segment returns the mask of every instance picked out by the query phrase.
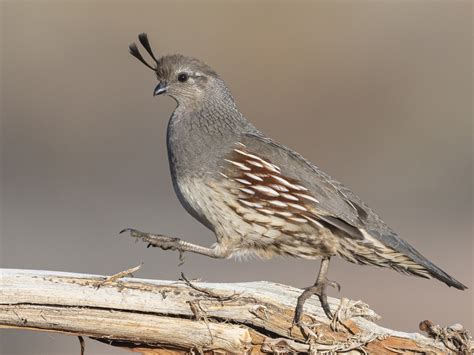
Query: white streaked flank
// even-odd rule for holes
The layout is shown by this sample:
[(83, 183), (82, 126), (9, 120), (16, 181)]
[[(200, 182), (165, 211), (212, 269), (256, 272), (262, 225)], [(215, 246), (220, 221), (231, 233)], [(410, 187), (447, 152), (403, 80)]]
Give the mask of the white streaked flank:
[(234, 151), (240, 154), (245, 156), (256, 160), (259, 162), (260, 162), (265, 165), (265, 167), (272, 171), (276, 173), (280, 173), (280, 168), (273, 164), (253, 154), (243, 151), (239, 149), (234, 149)]
[(261, 204), (250, 202), (244, 199), (238, 199), (238, 201), (247, 206), (253, 208), (263, 208), (263, 206)]
[(243, 164), (239, 162), (237, 162), (227, 159), (224, 160), (236, 166), (245, 171), (251, 171), (251, 168), (250, 168)]
[(271, 175), (273, 178), (282, 184), (287, 187), (298, 191), (302, 191), (307, 190), (306, 188), (300, 185), (293, 184), (286, 180), (280, 176), (276, 175)]
[(310, 201), (317, 203), (319, 203), (319, 201), (315, 198), (309, 195), (300, 193), (295, 193), (295, 195), (296, 195)]
[(269, 200), (268, 202), (273, 205), (278, 207), (285, 208), (289, 206), (285, 203), (281, 201), (277, 200)]
[(294, 201), (299, 201), (299, 199), (293, 195), (286, 193), (282, 193), (281, 196), (289, 200)]
[(298, 204), (293, 203), (289, 203), (289, 206), (302, 211), (307, 211), (307, 209), (305, 207)]
[(258, 211), (269, 215), (274, 215), (274, 212), (271, 210), (263, 208), (259, 208), (261, 209), (258, 209)]
[(249, 172), (245, 172), (244, 174), (248, 177), (254, 180), (261, 182), (263, 182), (263, 178), (260, 177), (254, 174)]
[(251, 185), (251, 182), (248, 181), (244, 179), (239, 178), (235, 178), (234, 180), (244, 185)]
[(260, 168), (264, 168), (264, 165), (256, 161), (252, 160), (246, 160), (246, 162), (252, 165)]
[(283, 192), (289, 192), (289, 190), (285, 187), (281, 185), (275, 184), (272, 184), (268, 185), (272, 188), (273, 188), (278, 191)]
[(288, 217), (292, 217), (293, 215), (293, 213), (286, 211), (276, 211), (275, 214), (279, 215), (286, 218)]
[(293, 217), (289, 217), (289, 220), (299, 223), (306, 223), (308, 222), (305, 218)]
[(245, 193), (250, 195), (254, 195), (256, 193), (252, 190), (247, 188), (240, 188), (239, 190)]
[(274, 197), (278, 197), (280, 194), (275, 190), (269, 187), (261, 185), (256, 185), (251, 187), (257, 191), (261, 192), (267, 195)]
[(304, 218), (305, 218), (319, 228), (324, 228), (322, 224), (316, 220), (312, 218), (305, 215), (304, 214)]

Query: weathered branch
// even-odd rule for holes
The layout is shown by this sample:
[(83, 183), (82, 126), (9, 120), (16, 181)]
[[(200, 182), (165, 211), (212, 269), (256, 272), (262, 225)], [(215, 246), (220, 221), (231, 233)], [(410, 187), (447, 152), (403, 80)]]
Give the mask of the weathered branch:
[(303, 319), (307, 326), (302, 330), (291, 326), (296, 299), (302, 290), (284, 285), (267, 282), (258, 282), (223, 284), (183, 281), (146, 280), (129, 278), (122, 278), (127, 272), (109, 277), (58, 272), (0, 269), (0, 328), (20, 328), (87, 336), (103, 342), (151, 353), (181, 353), (187, 351), (225, 353), (262, 353), (314, 352), (318, 351), (355, 353), (366, 352), (377, 354), (412, 353), (447, 353), (450, 348), (460, 350), (459, 339), (473, 350), (473, 344), (462, 329), (441, 329), (437, 340), (419, 334), (399, 332), (381, 327), (366, 318), (376, 318), (376, 314), (361, 302), (329, 298), (330, 307), (338, 316), (338, 322), (332, 322), (326, 317), (317, 300), (309, 299), (305, 306), (306, 314)]

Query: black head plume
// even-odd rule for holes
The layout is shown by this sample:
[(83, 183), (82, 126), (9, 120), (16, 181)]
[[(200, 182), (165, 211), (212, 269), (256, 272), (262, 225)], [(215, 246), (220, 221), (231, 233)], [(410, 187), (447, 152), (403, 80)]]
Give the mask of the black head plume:
[(140, 33), (138, 37), (140, 42), (144, 48), (145, 48), (148, 53), (153, 59), (157, 64), (158, 62), (158, 61), (154, 54), (152, 50), (146, 33)]
[[(134, 42), (129, 45), (129, 53), (140, 61), (146, 66), (152, 70), (155, 71), (157, 70), (157, 67), (154, 67), (147, 63), (139, 51), (137, 46)], [(158, 65), (158, 61), (155, 56), (152, 50), (146, 33), (141, 33), (138, 37), (140, 42), (147, 52), (155, 62), (157, 66)]]

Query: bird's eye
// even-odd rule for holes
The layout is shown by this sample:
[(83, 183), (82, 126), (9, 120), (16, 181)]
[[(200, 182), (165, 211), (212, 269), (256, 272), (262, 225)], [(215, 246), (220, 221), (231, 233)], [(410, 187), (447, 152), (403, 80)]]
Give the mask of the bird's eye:
[(178, 81), (181, 82), (185, 82), (189, 79), (189, 75), (186, 73), (180, 73), (178, 76)]

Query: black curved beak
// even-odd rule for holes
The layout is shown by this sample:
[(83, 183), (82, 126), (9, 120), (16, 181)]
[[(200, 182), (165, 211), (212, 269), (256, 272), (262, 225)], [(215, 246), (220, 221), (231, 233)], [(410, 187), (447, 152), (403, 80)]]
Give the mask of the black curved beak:
[(161, 81), (155, 88), (153, 94), (153, 96), (156, 96), (166, 92), (168, 88), (165, 82), (163, 81)]

